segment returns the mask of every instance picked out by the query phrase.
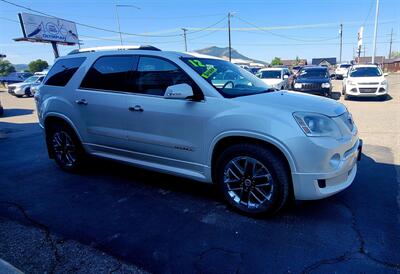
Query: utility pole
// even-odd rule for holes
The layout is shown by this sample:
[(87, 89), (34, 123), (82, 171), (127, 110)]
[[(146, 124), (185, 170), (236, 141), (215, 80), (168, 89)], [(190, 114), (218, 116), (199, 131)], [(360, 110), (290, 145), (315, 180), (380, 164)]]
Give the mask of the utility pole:
[(379, 7), (379, 0), (376, 0), (376, 7), (375, 22), (374, 31), (373, 44), (373, 48), (372, 63), (375, 63), (376, 48), (377, 36), (378, 25)]
[(187, 29), (186, 28), (182, 28), (183, 32), (184, 42), (185, 48), (185, 52), (187, 52), (188, 51), (187, 46), (187, 34), (186, 36)]
[(366, 55), (366, 48), (364, 43), (363, 49), (364, 47), (363, 54), (365, 58)]
[(118, 11), (118, 5), (116, 0), (115, 3), (115, 11), (117, 23), (118, 30), (120, 38), (120, 44), (122, 47), (123, 43), (122, 40), (122, 36), (120, 27), (120, 23)]
[(230, 11), (228, 14), (228, 31), (229, 47), (229, 62), (231, 62), (231, 30), (230, 21), (232, 14)]
[(340, 24), (340, 28), (339, 32), (340, 36), (340, 50), (339, 63), (342, 63), (342, 46), (343, 38), (342, 40), (343, 36), (343, 24)]
[(391, 30), (390, 39), (389, 54), (388, 58), (390, 59), (391, 57), (392, 49), (392, 45), (393, 39), (392, 41), (393, 35), (393, 27)]

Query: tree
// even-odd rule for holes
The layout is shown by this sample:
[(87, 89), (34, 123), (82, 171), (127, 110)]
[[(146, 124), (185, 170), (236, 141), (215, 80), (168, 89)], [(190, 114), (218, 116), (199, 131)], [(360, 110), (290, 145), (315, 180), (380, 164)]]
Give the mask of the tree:
[(391, 51), (391, 54), (390, 58), (395, 58), (400, 57), (400, 51), (393, 51), (392, 53)]
[(7, 60), (0, 60), (0, 76), (6, 76), (11, 73), (16, 71), (14, 66)]
[(38, 60), (33, 61), (28, 64), (29, 71), (33, 73), (38, 72), (40, 72), (49, 67), (48, 63), (45, 61), (40, 59), (36, 59)]
[(271, 65), (274, 66), (278, 65), (282, 65), (282, 62), (280, 58), (279, 57), (275, 57), (271, 62)]

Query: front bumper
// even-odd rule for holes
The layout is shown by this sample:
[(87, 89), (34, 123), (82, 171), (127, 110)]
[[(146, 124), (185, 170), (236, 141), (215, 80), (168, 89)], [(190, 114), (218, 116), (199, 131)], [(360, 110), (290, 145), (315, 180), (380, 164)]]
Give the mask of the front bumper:
[(292, 173), (293, 186), (295, 198), (298, 200), (312, 200), (321, 199), (335, 194), (349, 187), (355, 178), (357, 170), (357, 161), (361, 160), (362, 144), (362, 140), (358, 139), (351, 148), (344, 152), (336, 169), (332, 171), (324, 173)]
[(348, 85), (350, 86), (346, 86), (346, 94), (350, 96), (365, 97), (375, 97), (384, 95), (388, 94), (388, 86), (386, 85)]
[(308, 93), (308, 94), (321, 95), (325, 95), (330, 93), (331, 91), (331, 89), (329, 88), (310, 89), (302, 89), (304, 88), (298, 89), (294, 88), (293, 90), (297, 92)]

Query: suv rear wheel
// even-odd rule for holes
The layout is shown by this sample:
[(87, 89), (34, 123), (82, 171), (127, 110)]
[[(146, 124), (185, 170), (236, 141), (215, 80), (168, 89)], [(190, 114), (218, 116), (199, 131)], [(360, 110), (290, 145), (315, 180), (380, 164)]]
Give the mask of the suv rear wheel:
[(48, 145), (48, 149), (50, 149), (51, 155), (53, 155), (56, 162), (63, 170), (71, 172), (76, 172), (82, 167), (84, 158), (84, 151), (81, 144), (74, 131), (68, 126), (60, 124), (62, 125), (53, 125), (49, 128), (47, 139)]
[(259, 145), (247, 144), (239, 144), (227, 148), (221, 155), (216, 164), (216, 183), (221, 194), (228, 203), (235, 209), (245, 214), (252, 215), (273, 214), (283, 207), (288, 198), (290, 180), (284, 163), (281, 158), (272, 152)]

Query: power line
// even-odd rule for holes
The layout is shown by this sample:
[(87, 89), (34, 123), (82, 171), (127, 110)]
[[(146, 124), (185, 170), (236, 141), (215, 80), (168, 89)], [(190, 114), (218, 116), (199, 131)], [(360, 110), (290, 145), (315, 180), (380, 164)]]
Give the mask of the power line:
[(238, 16), (236, 16), (234, 17), (238, 19), (241, 21), (258, 29), (261, 31), (268, 33), (275, 36), (291, 40), (305, 42), (319, 42), (332, 40), (338, 38), (338, 36), (330, 38), (317, 40), (306, 40), (292, 37), (285, 35), (279, 34), (258, 26)]
[[(83, 27), (90, 28), (106, 32), (121, 34), (130, 36), (147, 37), (159, 37), (157, 38), (166, 37), (181, 37), (182, 35), (180, 34), (162, 35), (140, 34), (136, 33), (120, 32), (109, 29), (99, 27), (70, 20), (68, 20), (74, 22), (75, 24)], [(53, 15), (33, 9), (26, 6), (25, 6), (11, 2), (7, 0), (0, 0), (2, 2), (33, 12), (46, 16), (54, 18), (60, 18)], [(225, 20), (226, 16), (225, 15), (222, 19), (204, 28), (190, 32), (186, 33), (189, 34), (204, 31), (218, 24), (224, 20)], [(66, 20), (68, 19), (63, 19)]]

